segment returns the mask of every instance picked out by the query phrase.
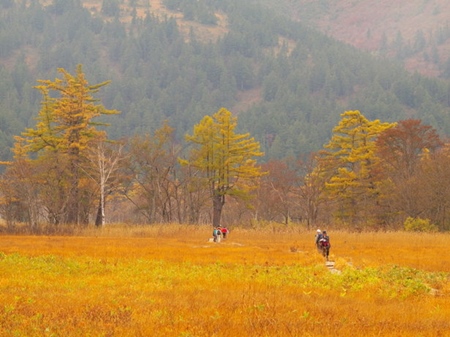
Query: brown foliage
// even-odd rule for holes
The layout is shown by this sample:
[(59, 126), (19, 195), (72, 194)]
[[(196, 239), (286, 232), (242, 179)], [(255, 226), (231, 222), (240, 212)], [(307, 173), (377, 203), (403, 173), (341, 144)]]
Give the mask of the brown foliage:
[(388, 129), (381, 133), (377, 140), (378, 155), (383, 159), (385, 164), (404, 178), (412, 177), (424, 151), (434, 151), (443, 145), (435, 129), (428, 125), (422, 124), (420, 120), (412, 119), (399, 121), (395, 127)]

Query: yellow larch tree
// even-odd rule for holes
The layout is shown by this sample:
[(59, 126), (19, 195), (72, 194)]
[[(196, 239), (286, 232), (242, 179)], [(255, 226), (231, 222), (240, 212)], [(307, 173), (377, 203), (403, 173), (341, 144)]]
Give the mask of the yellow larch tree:
[[(89, 84), (82, 70), (82, 66), (78, 65), (75, 76), (61, 68), (57, 71), (63, 76), (54, 80), (39, 80), (36, 88), (43, 94), (43, 99), (35, 128), (26, 129), (21, 136), (16, 137), (16, 145), (14, 151), (16, 158), (25, 154), (38, 154), (32, 159), (37, 166), (44, 165), (45, 169), (39, 170), (44, 176), (39, 179), (48, 186), (54, 185), (55, 189), (51, 192), (58, 201), (59, 208), (53, 222), (86, 223), (87, 212), (81, 208), (89, 206), (81, 204), (83, 197), (80, 192), (82, 180), (81, 168), (84, 162), (84, 157), (87, 149), (92, 140), (98, 141), (106, 138), (106, 133), (97, 129), (96, 126), (101, 124), (94, 122), (94, 118), (104, 115), (114, 114), (119, 112), (106, 109), (93, 95), (110, 82), (105, 82), (94, 85)], [(55, 200), (51, 203), (55, 205)]]
[(363, 116), (360, 111), (345, 111), (341, 116), (341, 121), (333, 130), (333, 134), (329, 143), (324, 146), (325, 149), (321, 152), (321, 167), (326, 171), (329, 178), (326, 184), (328, 197), (336, 204), (336, 216), (343, 221), (348, 221), (353, 224), (368, 221), (379, 193), (379, 182), (376, 170), (378, 160), (376, 156), (376, 140), (379, 134), (385, 130), (394, 126), (396, 124), (383, 123), (378, 120), (370, 121)]
[(190, 166), (198, 170), (205, 187), (209, 190), (213, 208), (213, 227), (219, 226), (223, 207), (227, 196), (235, 197), (245, 200), (250, 196), (250, 191), (257, 186), (258, 178), (264, 174), (254, 157), (264, 156), (260, 149), (260, 144), (251, 137), (249, 133), (241, 134), (234, 133), (237, 125), (237, 117), (232, 116), (231, 112), (222, 107), (214, 116), (205, 116), (198, 125), (194, 125), (193, 135), (186, 135), (186, 140), (194, 145), (188, 160), (179, 160), (182, 164)]

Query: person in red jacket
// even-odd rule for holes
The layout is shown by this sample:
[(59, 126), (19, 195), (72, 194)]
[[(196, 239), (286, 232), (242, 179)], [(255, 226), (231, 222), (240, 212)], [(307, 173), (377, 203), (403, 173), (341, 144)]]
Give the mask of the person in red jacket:
[(225, 239), (226, 239), (229, 232), (230, 231), (226, 228), (228, 227), (221, 227), (222, 238)]

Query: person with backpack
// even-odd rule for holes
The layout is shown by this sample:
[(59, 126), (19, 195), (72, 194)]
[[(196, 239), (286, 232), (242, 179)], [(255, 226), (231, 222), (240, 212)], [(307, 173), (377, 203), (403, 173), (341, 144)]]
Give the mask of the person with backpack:
[(224, 239), (226, 239), (229, 232), (230, 231), (226, 228), (228, 227), (223, 226), (225, 227), (221, 227), (221, 232), (223, 240)]
[(213, 229), (213, 241), (216, 242), (220, 242), (221, 238), (221, 234), (222, 234), (220, 227), (218, 227)]
[(315, 237), (315, 244), (318, 250), (320, 251), (321, 249), (319, 242), (322, 237), (322, 233), (320, 229), (317, 229)]
[(324, 257), (326, 257), (327, 262), (328, 261), (329, 253), (331, 245), (329, 236), (328, 236), (326, 231), (323, 231), (321, 237), (319, 241), (320, 248)]

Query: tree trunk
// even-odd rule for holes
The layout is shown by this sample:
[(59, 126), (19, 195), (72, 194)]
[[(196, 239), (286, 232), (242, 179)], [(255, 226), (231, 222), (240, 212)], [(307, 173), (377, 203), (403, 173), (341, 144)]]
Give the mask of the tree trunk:
[(104, 172), (103, 162), (99, 160), (99, 167), (101, 167), (100, 172), (100, 199), (98, 208), (97, 213), (95, 224), (98, 227), (103, 226), (105, 223), (105, 210), (106, 198), (105, 187), (106, 185), (105, 180), (106, 180)]
[(105, 223), (105, 197), (104, 193), (101, 193), (101, 196), (98, 207), (97, 212), (95, 223), (96, 226), (99, 227), (104, 225)]
[(79, 175), (77, 166), (74, 161), (71, 166), (72, 176), (70, 177), (71, 181), (71, 187), (69, 193), (69, 201), (67, 207), (68, 208), (67, 213), (67, 224), (79, 224), (79, 186), (78, 188), (79, 180)]
[(225, 203), (225, 197), (219, 194), (215, 194), (213, 198), (213, 227), (217, 227), (220, 226), (221, 215), (224, 203)]

